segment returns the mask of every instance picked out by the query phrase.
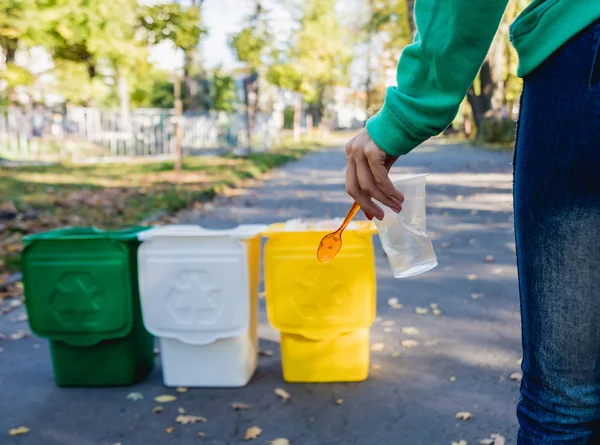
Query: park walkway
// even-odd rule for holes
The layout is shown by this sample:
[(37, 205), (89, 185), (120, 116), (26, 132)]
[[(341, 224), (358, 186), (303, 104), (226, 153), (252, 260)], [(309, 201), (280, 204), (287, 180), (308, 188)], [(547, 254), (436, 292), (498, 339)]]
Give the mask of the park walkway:
[[(519, 388), (514, 374), (519, 371), (520, 335), (512, 218), (511, 157), (509, 153), (434, 142), (401, 159), (393, 174), (428, 172), (428, 227), (438, 255), (439, 267), (423, 275), (395, 281), (377, 240), (378, 318), (372, 330), (372, 344), (380, 343), (372, 356), (371, 379), (359, 384), (290, 385), (282, 383), (277, 335), (268, 325), (261, 300), (260, 348), (274, 352), (271, 357), (260, 357), (258, 372), (248, 387), (234, 390), (193, 389), (181, 394), (163, 388), (159, 371), (135, 388), (88, 389), (58, 389), (52, 385), (49, 355), (44, 341), (34, 337), (7, 342), (0, 356), (0, 443), (8, 445), (133, 445), (192, 444), (229, 445), (245, 443), (243, 436), (248, 427), (259, 426), (264, 433), (251, 443), (264, 444), (276, 438), (287, 438), (292, 445), (450, 445), (464, 440), (471, 445), (498, 433), (506, 438), (505, 443), (498, 437), (495, 444), (515, 444), (516, 424), (514, 413)], [(339, 149), (311, 155), (272, 173), (265, 181), (233, 198), (223, 198), (202, 210), (183, 214), (180, 219), (215, 228), (229, 227), (239, 223), (267, 223), (296, 218), (326, 218), (343, 216), (350, 202), (344, 191), (344, 152)], [(0, 317), (0, 332), (15, 332), (28, 326), (18, 322), (19, 310)], [(180, 406), (190, 414), (207, 417), (208, 423), (183, 426), (173, 423)], [(165, 405), (164, 413), (152, 414), (155, 395), (175, 393), (178, 401)], [(7, 435), (9, 429), (22, 425), (32, 428), (29, 434), (13, 438)], [(415, 308), (427, 308), (437, 303), (442, 315), (418, 315)], [(292, 397), (285, 405), (273, 392), (283, 387)], [(252, 405), (252, 409), (234, 412), (229, 405), (236, 401)], [(457, 412), (471, 412), (472, 420), (456, 420)], [(396, 298), (404, 306), (398, 310), (389, 306), (389, 298)], [(126, 398), (133, 390), (145, 397), (137, 402)], [(419, 342), (409, 349), (401, 345), (407, 338)], [(176, 426), (171, 436), (164, 432), (169, 426)]]

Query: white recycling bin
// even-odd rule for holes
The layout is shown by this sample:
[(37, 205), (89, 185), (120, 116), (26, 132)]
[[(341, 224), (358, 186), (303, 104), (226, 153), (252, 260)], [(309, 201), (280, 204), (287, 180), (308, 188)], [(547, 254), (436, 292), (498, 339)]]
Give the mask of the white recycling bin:
[(237, 387), (246, 385), (256, 369), (258, 348), (257, 322), (258, 291), (260, 276), (260, 235), (266, 227), (255, 225), (243, 225), (231, 230), (209, 230), (195, 225), (171, 225), (140, 232), (139, 237), (142, 243), (138, 251), (138, 263), (140, 296), (143, 320), (148, 331), (159, 338), (164, 384), (168, 386), (213, 387)]

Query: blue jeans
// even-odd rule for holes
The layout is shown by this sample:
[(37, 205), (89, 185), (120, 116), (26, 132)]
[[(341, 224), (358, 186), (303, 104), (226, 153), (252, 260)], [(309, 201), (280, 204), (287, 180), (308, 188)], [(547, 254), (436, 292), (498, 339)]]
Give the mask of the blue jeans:
[(600, 444), (600, 20), (572, 39), (525, 79), (518, 129), (514, 169), (515, 226), (522, 318), (523, 352), (521, 395), (517, 410), (520, 427), (518, 441), (520, 445), (561, 445)]

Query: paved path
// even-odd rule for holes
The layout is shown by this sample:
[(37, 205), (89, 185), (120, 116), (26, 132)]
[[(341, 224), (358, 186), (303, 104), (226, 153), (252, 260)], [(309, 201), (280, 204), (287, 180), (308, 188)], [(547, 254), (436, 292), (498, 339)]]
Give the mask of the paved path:
[[(508, 377), (519, 370), (520, 336), (511, 210), (511, 156), (506, 153), (435, 143), (423, 147), (401, 161), (394, 174), (428, 172), (428, 228), (433, 237), (440, 265), (424, 275), (395, 281), (377, 240), (378, 319), (372, 330), (372, 342), (384, 342), (384, 351), (371, 353), (374, 368), (368, 381), (358, 384), (292, 385), (282, 383), (277, 333), (268, 326), (261, 301), (261, 348), (275, 351), (273, 357), (261, 357), (258, 372), (248, 387), (234, 390), (190, 390), (159, 414), (152, 414), (153, 396), (174, 391), (162, 388), (159, 368), (143, 383), (133, 388), (89, 389), (58, 389), (52, 385), (49, 356), (45, 341), (32, 337), (19, 340), (0, 340), (0, 440), (5, 445), (128, 445), (191, 444), (229, 445), (245, 443), (242, 436), (249, 426), (261, 426), (263, 435), (253, 443), (262, 444), (279, 437), (288, 438), (292, 445), (448, 445), (463, 440), (472, 445), (496, 433), (506, 437), (506, 444), (515, 444), (516, 424), (514, 413), (519, 385)], [(295, 217), (342, 217), (350, 203), (343, 189), (344, 151), (336, 150), (309, 156), (272, 174), (265, 183), (203, 212), (183, 216), (208, 227), (227, 227), (243, 221), (267, 223)], [(177, 426), (171, 435), (165, 434), (165, 427), (173, 426), (179, 405), (191, 413), (209, 418), (206, 424)], [(28, 327), (16, 320), (19, 310), (0, 318), (0, 332), (9, 333)], [(418, 347), (402, 349), (403, 327), (418, 327)], [(443, 315), (417, 315), (414, 308), (427, 306), (437, 302)], [(24, 424), (32, 429), (28, 435), (10, 438), (7, 430)], [(285, 388), (293, 398), (284, 406), (272, 392), (278, 387)], [(231, 402), (251, 403), (252, 410), (232, 412)], [(132, 391), (140, 392), (145, 399), (134, 403), (125, 398)], [(472, 421), (455, 420), (458, 411), (472, 412)], [(386, 301), (395, 296), (405, 307), (393, 310)], [(489, 254), (495, 258), (492, 264), (484, 261)], [(197, 430), (207, 434), (202, 438), (196, 436)], [(342, 397), (343, 405), (334, 403)]]

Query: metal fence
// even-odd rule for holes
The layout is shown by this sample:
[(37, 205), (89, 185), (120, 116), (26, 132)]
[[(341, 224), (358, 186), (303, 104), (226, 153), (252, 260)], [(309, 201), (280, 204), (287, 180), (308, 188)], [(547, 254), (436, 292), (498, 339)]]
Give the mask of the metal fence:
[[(120, 110), (77, 107), (70, 107), (65, 111), (38, 107), (28, 108), (11, 108), (0, 110), (0, 157), (23, 159), (71, 159), (77, 161), (100, 158), (147, 157), (164, 157), (173, 156), (175, 149), (175, 111), (166, 109), (136, 109), (124, 114)], [(245, 116), (241, 114), (214, 113), (197, 115), (187, 114), (181, 118), (183, 133), (182, 146), (185, 154), (197, 155), (212, 152), (219, 152), (246, 147), (248, 143), (246, 132)], [(272, 115), (261, 114), (257, 117), (252, 140), (254, 149), (269, 149), (278, 135), (279, 124)]]

